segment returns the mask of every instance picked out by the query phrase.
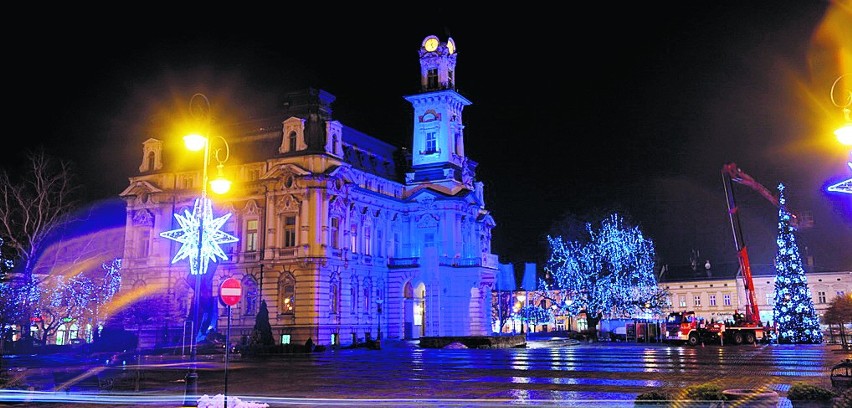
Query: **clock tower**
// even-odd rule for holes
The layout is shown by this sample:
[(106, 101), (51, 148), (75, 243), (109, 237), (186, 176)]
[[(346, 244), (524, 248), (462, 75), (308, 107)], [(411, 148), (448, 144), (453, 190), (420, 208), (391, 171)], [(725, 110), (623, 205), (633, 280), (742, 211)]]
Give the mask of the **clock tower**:
[(414, 117), (412, 155), (412, 171), (406, 174), (406, 184), (428, 184), (449, 194), (453, 195), (463, 189), (474, 190), (473, 181), (475, 163), (465, 157), (463, 131), (462, 110), (472, 103), (455, 90), (457, 50), (455, 43), (451, 37), (444, 41), (431, 34), (423, 40), (419, 49), (421, 92), (404, 98), (412, 104), (414, 111)]

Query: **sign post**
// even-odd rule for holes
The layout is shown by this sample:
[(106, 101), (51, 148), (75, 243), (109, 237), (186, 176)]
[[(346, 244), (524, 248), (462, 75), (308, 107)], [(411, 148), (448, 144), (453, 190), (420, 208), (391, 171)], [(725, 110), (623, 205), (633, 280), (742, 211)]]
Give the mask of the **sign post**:
[(241, 298), (242, 290), (240, 281), (234, 278), (228, 278), (223, 281), (220, 287), (220, 300), (226, 305), (228, 310), (225, 351), (224, 370), (225, 375), (224, 384), (224, 408), (228, 408), (228, 366), (230, 346), (231, 307), (239, 302)]

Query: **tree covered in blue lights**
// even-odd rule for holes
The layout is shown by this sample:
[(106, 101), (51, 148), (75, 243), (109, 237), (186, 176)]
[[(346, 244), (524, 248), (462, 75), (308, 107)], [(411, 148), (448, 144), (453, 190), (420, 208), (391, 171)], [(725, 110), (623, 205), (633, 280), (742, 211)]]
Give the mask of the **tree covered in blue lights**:
[(795, 228), (792, 223), (792, 216), (786, 206), (785, 189), (784, 184), (779, 184), (779, 215), (777, 243), (778, 249), (775, 258), (776, 275), (774, 315), (777, 326), (779, 343), (822, 343), (823, 339), (819, 324), (819, 320), (814, 307), (795, 236)]
[(549, 279), (541, 281), (540, 286), (543, 291), (559, 290), (568, 292), (569, 302), (563, 302), (560, 306), (574, 315), (585, 311), (589, 328), (595, 328), (602, 317), (612, 318), (627, 317), (659, 313), (666, 305), (666, 292), (658, 287), (654, 273), (655, 257), (655, 247), (653, 241), (645, 236), (638, 227), (628, 225), (619, 213), (613, 213), (603, 219), (597, 229), (590, 223), (585, 223), (585, 236), (579, 240), (571, 241), (561, 236), (548, 236), (550, 256), (545, 268), (549, 275)]
[(530, 325), (534, 326), (550, 322), (553, 320), (553, 315), (547, 310), (537, 305), (526, 305), (519, 310), (518, 315), (521, 319), (523, 321)]
[(99, 274), (93, 273), (70, 276), (58, 275), (50, 275), (36, 283), (32, 282), (10, 288), (10, 294), (18, 304), (29, 304), (32, 308), (32, 323), (38, 330), (34, 334), (42, 344), (47, 343), (47, 339), (56, 333), (62, 325), (76, 323), (81, 327), (86, 324), (91, 324), (93, 329), (97, 328), (106, 312), (105, 308), (121, 287), (121, 259), (115, 259), (100, 266), (102, 270)]

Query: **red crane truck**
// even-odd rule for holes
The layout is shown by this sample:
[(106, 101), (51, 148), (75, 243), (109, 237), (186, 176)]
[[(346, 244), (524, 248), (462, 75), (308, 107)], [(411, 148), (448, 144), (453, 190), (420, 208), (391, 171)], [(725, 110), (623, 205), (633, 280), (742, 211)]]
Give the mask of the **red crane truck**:
[[(667, 317), (665, 339), (669, 342), (679, 342), (694, 345), (700, 343), (717, 341), (723, 344), (751, 344), (764, 339), (765, 329), (761, 324), (747, 248), (744, 242), (739, 216), (739, 209), (736, 203), (733, 191), (733, 183), (736, 182), (747, 186), (755, 190), (778, 207), (778, 199), (767, 189), (737, 167), (735, 163), (727, 163), (721, 168), (726, 197), (729, 217), (738, 256), (740, 272), (746, 296), (745, 315), (735, 314), (732, 322), (703, 322), (691, 311), (673, 312)], [(793, 215), (794, 226), (797, 220)]]

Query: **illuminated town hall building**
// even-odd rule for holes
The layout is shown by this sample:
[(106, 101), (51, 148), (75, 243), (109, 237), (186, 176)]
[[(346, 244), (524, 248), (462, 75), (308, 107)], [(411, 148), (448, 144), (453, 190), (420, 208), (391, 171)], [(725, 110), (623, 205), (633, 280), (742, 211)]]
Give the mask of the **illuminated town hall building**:
[[(238, 278), (242, 284), (242, 300), (232, 308), (231, 336), (249, 335), (262, 300), (266, 302), (273, 333), (278, 342), (300, 344), (311, 338), (314, 343), (346, 345), (371, 338), (409, 339), (430, 336), (490, 335), (491, 293), (498, 264), (497, 256), (491, 253), (491, 234), (495, 223), (485, 206), (482, 183), (475, 178), (476, 162), (468, 158), (464, 146), (463, 108), (472, 103), (456, 91), (456, 51), (454, 40), (428, 36), (419, 48), (421, 92), (404, 97), (413, 107), (413, 130), (410, 148), (398, 148), (332, 119), (333, 95), (315, 88), (289, 95), (281, 115), (268, 126), (255, 126), (221, 133), (229, 145), (232, 156), (221, 171), (235, 183), (227, 196), (212, 196), (214, 217), (232, 213), (221, 229), (240, 241), (221, 246), (229, 259), (210, 264), (202, 301), (215, 305), (220, 282), (229, 277)], [(185, 325), (193, 303), (193, 291), (186, 261), (171, 263), (180, 246), (159, 234), (178, 227), (174, 215), (190, 212), (201, 186), (201, 159), (186, 151), (170, 148), (175, 142), (154, 137), (144, 141), (139, 175), (131, 177), (129, 185), (120, 195), (127, 201), (125, 248), (122, 274), (125, 282), (153, 289), (168, 301), (164, 327), (143, 334), (142, 345), (151, 345), (166, 337), (172, 343), (194, 329)], [(225, 330), (226, 314), (221, 303), (216, 310), (220, 332)]]

